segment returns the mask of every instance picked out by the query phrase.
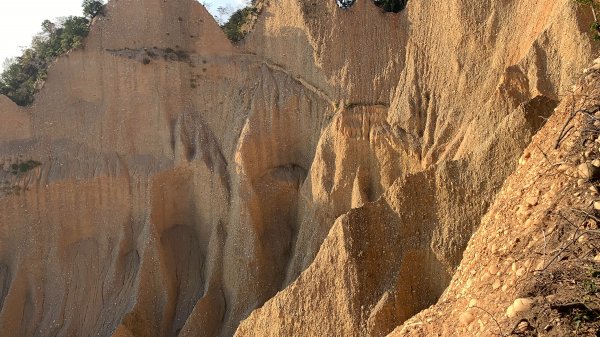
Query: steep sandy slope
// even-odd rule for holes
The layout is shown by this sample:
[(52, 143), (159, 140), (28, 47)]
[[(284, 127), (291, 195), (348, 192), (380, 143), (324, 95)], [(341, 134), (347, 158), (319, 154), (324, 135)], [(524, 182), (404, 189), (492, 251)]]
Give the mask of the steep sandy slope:
[(598, 181), (600, 118), (600, 59), (597, 59), (577, 88), (567, 96), (541, 131), (536, 135), (519, 160), (520, 166), (507, 180), (467, 247), (462, 261), (448, 288), (435, 306), (420, 313), (395, 330), (390, 336), (495, 336), (499, 335), (554, 336), (596, 336), (600, 331), (600, 273), (600, 256), (598, 222)]
[[(317, 60), (328, 60), (315, 64), (328, 78), (333, 96), (343, 82), (332, 79), (356, 76), (364, 70), (359, 62), (348, 62), (347, 66), (327, 68), (337, 55), (367, 53), (363, 39), (354, 39), (353, 25), (345, 20), (360, 19), (371, 10), (378, 21), (356, 25), (362, 30), (372, 30), (372, 37), (388, 28), (391, 20), (398, 26), (398, 40), (381, 39), (374, 49), (396, 43), (400, 57), (383, 57), (397, 62), (398, 68), (375, 67), (369, 70), (378, 78), (387, 75), (387, 71), (397, 71), (401, 80), (387, 102), (373, 103), (373, 90), (363, 89), (364, 101), (353, 102), (353, 95), (361, 95), (358, 89), (342, 88), (338, 98), (347, 108), (337, 115), (339, 128), (326, 130), (310, 175), (312, 188), (306, 192), (320, 208), (308, 213), (299, 230), (290, 281), (311, 262), (311, 256), (320, 250), (314, 263), (294, 282), (241, 325), (237, 335), (316, 335), (324, 331), (349, 335), (385, 335), (396, 324), (431, 303), (445, 289), (445, 281), (457, 266), (467, 242), (504, 179), (514, 168), (518, 157), (532, 135), (552, 112), (570, 80), (578, 75), (591, 50), (585, 36), (573, 43), (580, 23), (571, 2), (473, 3), (451, 1), (443, 3), (412, 2), (405, 12), (395, 16), (376, 12), (368, 2), (358, 2), (348, 11), (337, 11), (334, 5), (323, 4), (332, 15), (326, 19), (306, 10), (306, 2), (277, 5), (276, 9), (292, 17), (296, 7)], [(359, 235), (342, 235), (343, 229), (322, 227), (323, 219), (334, 218), (352, 208), (360, 207), (347, 215), (374, 206), (360, 206), (383, 195), (375, 204), (393, 204), (416, 192), (428, 202), (409, 203), (387, 215), (364, 215), (353, 221), (344, 222), (351, 234), (353, 226), (363, 228)], [(385, 257), (390, 253), (393, 261), (386, 272), (370, 273), (365, 280), (363, 269), (378, 259), (353, 260), (352, 255)], [(275, 15), (264, 19), (260, 37), (285, 35), (286, 24)], [(395, 236), (399, 229), (414, 228), (409, 245), (398, 238), (387, 244), (377, 233), (384, 230), (386, 238)], [(285, 63), (275, 45), (258, 49), (269, 58)], [(314, 47), (324, 38), (343, 47), (344, 52), (328, 53), (338, 47)], [(417, 269), (414, 281), (407, 281), (406, 270)], [(295, 58), (288, 61), (288, 69), (301, 69)], [(410, 284), (418, 284), (413, 293), (401, 289)], [(329, 238), (319, 247), (318, 235)], [(364, 241), (368, 248), (349, 243)], [(376, 61), (381, 53), (371, 51)], [(372, 235), (380, 240), (362, 239)], [(499, 24), (509, 17), (510, 24)], [(411, 217), (414, 211), (423, 217)]]
[[(231, 335), (240, 320), (280, 289), (287, 242), (283, 237), (292, 229), (279, 230), (274, 219), (296, 202), (298, 184), (304, 179), (320, 134), (332, 112), (332, 107), (315, 88), (307, 87), (278, 68), (232, 51), (232, 46), (207, 11), (194, 1), (112, 1), (107, 8), (107, 15), (96, 20), (84, 51), (74, 51), (53, 65), (46, 84), (33, 106), (20, 110), (3, 97), (1, 112), (32, 124), (32, 135), (8, 123), (1, 126), (8, 139), (0, 145), (2, 161), (2, 230), (3, 304), (0, 322), (1, 332), (14, 336), (43, 336), (102, 335), (129, 333), (139, 336), (172, 336), (180, 333), (191, 314), (190, 325), (195, 333)], [(12, 166), (31, 163), (22, 170), (12, 171)]]
[(31, 107), (18, 108), (2, 96), (0, 102), (0, 134), (0, 331), (8, 336), (232, 336), (238, 328), (238, 335), (385, 335), (412, 315), (436, 302), (450, 280), (472, 233), (532, 136), (594, 51), (586, 34), (590, 16), (569, 1), (479, 2), (453, 0), (441, 4), (413, 0), (402, 14), (384, 13), (369, 1), (360, 0), (346, 12), (332, 2), (285, 0), (266, 4), (254, 30), (242, 44), (232, 46), (207, 11), (194, 0), (112, 0), (106, 7), (107, 16), (96, 18), (84, 50), (73, 51), (53, 64), (46, 84)]
[[(383, 13), (369, 1), (357, 1), (348, 11), (341, 10), (332, 2), (290, 1), (272, 3), (267, 11), (273, 15), (264, 15), (244, 46), (248, 50), (286, 68), (289, 72), (322, 89), (339, 109), (337, 127), (328, 128), (322, 138), (310, 176), (310, 188), (303, 189), (309, 211), (302, 215), (294, 257), (287, 281), (291, 282), (312, 260), (329, 229), (327, 224), (353, 207), (350, 196), (354, 185), (366, 201), (374, 201), (401, 176), (427, 169), (433, 164), (451, 160), (462, 160), (462, 170), (478, 172), (480, 167), (471, 165), (476, 162), (498, 167), (500, 171), (475, 173), (488, 187), (476, 187), (470, 192), (484, 204), (469, 209), (470, 214), (442, 220), (449, 227), (469, 231), (474, 227), (506, 175), (514, 168), (503, 164), (518, 155), (539, 123), (534, 116), (548, 115), (555, 106), (563, 89), (571, 85), (572, 78), (590, 59), (591, 46), (582, 23), (589, 19), (569, 1), (482, 2), (449, 1), (442, 3), (415, 1), (399, 14)], [(439, 258), (448, 260), (445, 264), (448, 270), (455, 268), (469, 235), (453, 243), (439, 243)], [(527, 116), (528, 127), (506, 128), (506, 124), (517, 119), (524, 111)]]
[(0, 114), (1, 112), (0, 118), (3, 122), (3, 126), (0, 129), (0, 142), (7, 142), (13, 140), (26, 139), (31, 137), (31, 128), (29, 116), (28, 116), (15, 104), (6, 97), (4, 96), (0, 96)]

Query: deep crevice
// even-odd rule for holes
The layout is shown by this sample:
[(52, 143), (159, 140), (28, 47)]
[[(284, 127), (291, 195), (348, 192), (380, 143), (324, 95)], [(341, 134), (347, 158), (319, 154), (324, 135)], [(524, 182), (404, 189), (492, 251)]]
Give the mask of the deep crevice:
[(375, 5), (376, 5), (381, 8), (386, 12), (389, 12), (398, 13), (406, 8), (406, 7), (408, 0), (374, 0)]

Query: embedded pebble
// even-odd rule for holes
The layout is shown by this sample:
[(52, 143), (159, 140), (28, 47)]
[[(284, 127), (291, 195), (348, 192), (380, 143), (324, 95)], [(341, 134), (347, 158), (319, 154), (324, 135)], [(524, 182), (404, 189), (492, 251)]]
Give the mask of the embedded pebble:
[(459, 318), (459, 322), (464, 325), (468, 325), (474, 321), (475, 317), (471, 312), (467, 311), (461, 314)]
[(545, 261), (542, 260), (537, 264), (535, 269), (538, 270), (542, 270), (545, 266)]
[(516, 332), (523, 334), (530, 330), (532, 328), (527, 320), (523, 320), (519, 322), (514, 330)]
[(514, 311), (512, 303), (506, 310), (506, 313), (505, 313), (508, 318), (511, 318), (515, 316), (515, 312)]
[(529, 152), (525, 152), (519, 159), (518, 161), (519, 165), (524, 165), (531, 156), (531, 153)]
[(533, 300), (529, 298), (517, 298), (512, 305), (513, 309), (515, 313), (520, 312), (522, 312), (530, 310), (533, 304)]
[(472, 286), (472, 281), (473, 283), (472, 279), (468, 279), (465, 285), (465, 288), (468, 289)]
[(538, 203), (538, 197), (536, 196), (531, 196), (533, 197), (528, 197), (525, 201), (527, 206), (529, 207), (536, 206)]
[[(579, 174), (580, 177), (584, 179), (592, 180), (600, 178), (600, 168), (590, 163), (583, 163), (579, 165), (578, 164), (577, 170)], [(597, 159), (594, 161), (598, 160), (600, 165), (600, 160)], [(564, 165), (563, 163), (561, 166)], [(560, 170), (560, 165), (559, 168)]]

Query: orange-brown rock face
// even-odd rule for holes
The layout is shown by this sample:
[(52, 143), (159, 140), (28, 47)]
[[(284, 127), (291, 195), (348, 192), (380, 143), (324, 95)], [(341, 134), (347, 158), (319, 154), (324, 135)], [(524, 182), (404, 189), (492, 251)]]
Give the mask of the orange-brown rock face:
[[(600, 309), (597, 287), (600, 264), (600, 251), (597, 246), (599, 236), (597, 212), (600, 208), (597, 204), (598, 167), (600, 154), (598, 148), (600, 125), (597, 121), (600, 117), (600, 60), (599, 58), (571, 94), (566, 97), (546, 124), (534, 137), (519, 159), (519, 168), (506, 181), (469, 243), (461, 263), (450, 284), (437, 304), (413, 317), (388, 336), (495, 336), (499, 335), (546, 336), (595, 336), (600, 330), (600, 323), (595, 315)], [(581, 166), (591, 168), (597, 173), (586, 175)], [(582, 315), (591, 317), (583, 320), (577, 318)]]
[(435, 303), (451, 281), (468, 241), (507, 176), (514, 170), (519, 156), (594, 52), (586, 32), (591, 17), (569, 1), (478, 2), (457, 0), (440, 3), (412, 0), (401, 14), (384, 13), (370, 1), (359, 0), (348, 10), (339, 9), (333, 1), (286, 0), (266, 3), (253, 31), (240, 44), (232, 45), (206, 10), (194, 0), (111, 0), (103, 17), (96, 18), (84, 49), (71, 52), (51, 66), (47, 82), (31, 107), (21, 108), (0, 96), (0, 330), (3, 336), (138, 336), (383, 336), (421, 310)]
[(31, 138), (31, 125), (30, 120), (26, 113), (20, 110), (18, 106), (4, 96), (0, 96), (0, 107), (3, 107), (0, 111), (0, 118), (2, 121), (3, 125), (0, 129), (0, 142), (6, 142), (23, 139)]

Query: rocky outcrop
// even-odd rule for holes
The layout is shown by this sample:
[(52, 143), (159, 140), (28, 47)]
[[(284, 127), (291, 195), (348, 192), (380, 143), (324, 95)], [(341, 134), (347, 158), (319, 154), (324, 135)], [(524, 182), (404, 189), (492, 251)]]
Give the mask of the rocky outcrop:
[(240, 44), (232, 45), (205, 9), (194, 0), (113, 0), (107, 5), (106, 16), (96, 18), (83, 50), (73, 51), (52, 65), (45, 85), (31, 107), (21, 109), (0, 97), (0, 124), (0, 321), (1, 331), (11, 336), (174, 336), (385, 335), (413, 315), (436, 302), (453, 278), (467, 242), (534, 133), (542, 126), (593, 51), (585, 27), (591, 18), (568, 0), (498, 3), (455, 0), (443, 3), (412, 1), (402, 13), (384, 13), (370, 1), (360, 0), (346, 11), (329, 2), (288, 0), (266, 3), (253, 31)]
[(519, 168), (507, 180), (468, 245), (461, 263), (449, 286), (437, 304), (415, 316), (396, 329), (388, 336), (425, 336), (436, 335), (485, 336), (499, 335), (592, 336), (600, 331), (600, 323), (597, 319), (600, 308), (597, 291), (600, 257), (598, 247), (597, 187), (598, 179), (577, 171), (577, 167), (583, 165), (598, 166), (598, 137), (600, 58), (586, 74), (585, 78), (563, 102), (519, 158)]

